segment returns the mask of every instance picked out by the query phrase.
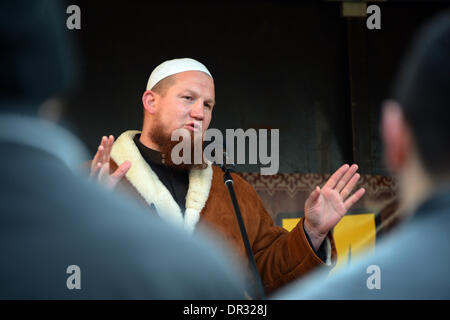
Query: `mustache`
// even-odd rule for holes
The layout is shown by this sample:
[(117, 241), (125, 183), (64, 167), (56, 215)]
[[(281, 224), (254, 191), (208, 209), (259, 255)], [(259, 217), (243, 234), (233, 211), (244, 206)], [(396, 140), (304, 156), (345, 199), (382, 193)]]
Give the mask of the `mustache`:
[[(177, 145), (182, 142), (183, 136), (180, 136), (177, 140), (172, 140), (172, 133), (165, 132), (163, 126), (156, 126), (149, 134), (149, 138), (157, 144), (164, 159), (164, 166), (177, 170), (189, 170), (194, 168), (199, 169), (207, 169), (207, 164), (203, 155), (203, 151), (206, 146), (203, 140), (203, 133), (198, 135), (198, 132), (188, 130), (183, 127), (181, 130), (184, 130), (184, 134), (189, 134), (190, 142), (189, 149), (190, 147), (190, 156), (187, 155), (188, 158), (186, 162), (182, 163), (175, 163), (172, 158), (172, 152)], [(199, 149), (194, 147), (201, 143), (201, 164), (195, 161), (195, 153)], [(183, 159), (183, 149), (177, 154)]]

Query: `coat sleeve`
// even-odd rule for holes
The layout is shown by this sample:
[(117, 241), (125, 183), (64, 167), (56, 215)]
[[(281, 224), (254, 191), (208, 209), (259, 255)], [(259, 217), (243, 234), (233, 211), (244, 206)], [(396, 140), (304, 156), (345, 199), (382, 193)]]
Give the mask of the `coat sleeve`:
[[(266, 294), (269, 294), (282, 286), (299, 278), (317, 267), (326, 265), (317, 255), (315, 251), (310, 245), (303, 227), (304, 218), (302, 218), (293, 230), (289, 232), (283, 228), (276, 226), (273, 221), (256, 192), (244, 179), (238, 176), (235, 180), (240, 180), (239, 184), (241, 188), (246, 188), (245, 192), (247, 199), (243, 202), (250, 205), (245, 206), (243, 213), (246, 225), (250, 225), (249, 239), (251, 243), (257, 266), (261, 276)], [(329, 241), (329, 249), (331, 252), (331, 264), (327, 267), (331, 268), (336, 263), (336, 249), (331, 231), (324, 241)]]

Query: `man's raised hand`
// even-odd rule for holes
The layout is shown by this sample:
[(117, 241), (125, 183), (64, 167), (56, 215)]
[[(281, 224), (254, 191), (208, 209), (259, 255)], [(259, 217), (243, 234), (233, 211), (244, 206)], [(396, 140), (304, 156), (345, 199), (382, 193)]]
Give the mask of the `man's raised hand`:
[(108, 188), (112, 190), (128, 171), (132, 164), (128, 161), (126, 161), (119, 166), (114, 172), (115, 173), (110, 174), (110, 155), (113, 143), (114, 143), (114, 138), (111, 134), (109, 137), (103, 136), (100, 144), (94, 158), (91, 163), (90, 176), (91, 179), (96, 179), (102, 184)]
[(346, 164), (341, 167), (333, 174), (322, 188), (317, 186), (305, 202), (305, 214), (304, 227), (309, 236), (314, 247), (317, 250), (330, 230), (336, 225), (345, 214), (365, 193), (365, 189), (361, 188), (353, 194), (350, 194), (361, 176), (356, 172), (359, 167), (355, 164), (351, 166)]

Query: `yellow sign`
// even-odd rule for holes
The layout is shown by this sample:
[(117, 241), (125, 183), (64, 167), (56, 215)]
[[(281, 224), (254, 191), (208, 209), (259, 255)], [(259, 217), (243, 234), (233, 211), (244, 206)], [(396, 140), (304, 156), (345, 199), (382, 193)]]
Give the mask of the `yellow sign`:
[[(333, 270), (337, 269), (348, 264), (353, 258), (362, 253), (373, 250), (375, 246), (376, 236), (376, 232), (375, 217), (373, 213), (368, 213), (366, 214), (356, 214), (344, 216), (341, 220), (335, 227), (333, 232), (338, 258), (336, 267)], [(289, 218), (282, 220), (282, 225), (286, 230), (291, 231), (296, 225), (301, 218)]]

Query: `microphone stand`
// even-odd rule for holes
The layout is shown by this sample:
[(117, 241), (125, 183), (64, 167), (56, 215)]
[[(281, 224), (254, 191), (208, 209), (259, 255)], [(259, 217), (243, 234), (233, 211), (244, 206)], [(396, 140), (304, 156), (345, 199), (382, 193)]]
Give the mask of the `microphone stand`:
[(242, 237), (248, 258), (249, 260), (251, 273), (252, 273), (255, 290), (256, 300), (264, 299), (264, 291), (262, 283), (251, 248), (245, 226), (238, 203), (235, 193), (233, 185), (234, 181), (230, 173), (233, 169), (226, 165), (225, 166), (225, 160), (221, 167), (224, 173), (224, 182), (229, 192), (232, 202)]

